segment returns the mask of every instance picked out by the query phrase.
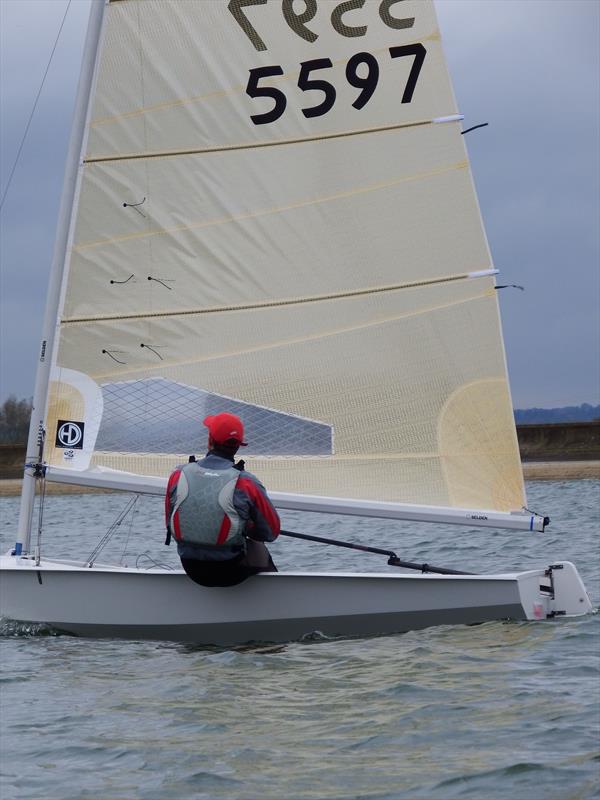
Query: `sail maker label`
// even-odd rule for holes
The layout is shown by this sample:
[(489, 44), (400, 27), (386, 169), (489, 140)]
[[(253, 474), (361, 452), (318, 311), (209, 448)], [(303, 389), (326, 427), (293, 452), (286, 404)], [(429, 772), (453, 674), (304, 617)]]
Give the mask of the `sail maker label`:
[(78, 421), (58, 420), (55, 446), (59, 448), (79, 449), (83, 449), (85, 422)]

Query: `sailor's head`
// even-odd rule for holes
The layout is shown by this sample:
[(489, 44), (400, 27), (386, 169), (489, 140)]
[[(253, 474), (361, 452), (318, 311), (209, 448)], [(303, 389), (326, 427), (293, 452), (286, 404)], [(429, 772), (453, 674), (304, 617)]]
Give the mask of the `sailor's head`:
[(236, 415), (224, 412), (212, 416), (208, 416), (203, 420), (203, 424), (208, 428), (208, 439), (209, 449), (217, 448), (228, 452), (235, 453), (240, 446), (246, 446), (247, 443), (243, 441), (244, 437), (244, 427), (242, 421)]

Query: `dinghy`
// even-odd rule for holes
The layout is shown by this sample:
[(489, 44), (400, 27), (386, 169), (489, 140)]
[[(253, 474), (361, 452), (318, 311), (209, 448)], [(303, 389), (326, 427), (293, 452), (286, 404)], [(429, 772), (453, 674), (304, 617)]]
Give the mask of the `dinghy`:
[(431, 0), (272, 1), (262, 0), (93, 0), (48, 293), (15, 547), (0, 559), (0, 614), (21, 623), (43, 623), (72, 634), (233, 644), (252, 640), (285, 641), (313, 634), (358, 636), (502, 619), (535, 620), (589, 613), (591, 604), (575, 567), (564, 560), (519, 573), (472, 575), (420, 565), (417, 573), (282, 572), (257, 575), (232, 588), (200, 588), (178, 570), (47, 559), (40, 544), (53, 533), (41, 520), (36, 545), (30, 544), (35, 491), (49, 480), (160, 496), (171, 469), (205, 446), (201, 421), (206, 414), (229, 410), (243, 418), (248, 440), (247, 467), (264, 481), (279, 509), (542, 532), (549, 519), (527, 508), (502, 340), (494, 268), (483, 229), (457, 111)]

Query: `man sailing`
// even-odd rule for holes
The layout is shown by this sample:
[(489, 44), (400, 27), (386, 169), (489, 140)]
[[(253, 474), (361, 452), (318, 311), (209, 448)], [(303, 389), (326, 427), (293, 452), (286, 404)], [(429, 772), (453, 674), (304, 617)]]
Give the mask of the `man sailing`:
[(198, 462), (191, 456), (190, 463), (176, 468), (169, 478), (165, 501), (165, 512), (167, 531), (166, 544), (174, 535), (183, 568), (191, 579), (204, 586), (232, 586), (259, 572), (277, 570), (264, 543), (274, 541), (280, 533), (280, 520), (261, 483), (255, 476), (244, 470), (244, 461), (235, 464), (234, 458), (240, 446), (246, 446), (243, 423), (235, 414), (222, 413), (204, 418), (203, 424), (208, 428), (208, 454)]

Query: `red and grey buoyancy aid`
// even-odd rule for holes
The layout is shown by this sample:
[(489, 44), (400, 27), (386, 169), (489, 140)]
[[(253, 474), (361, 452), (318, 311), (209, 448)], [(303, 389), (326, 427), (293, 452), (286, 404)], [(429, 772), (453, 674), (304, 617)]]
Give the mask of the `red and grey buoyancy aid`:
[(244, 547), (245, 541), (243, 534), (244, 523), (234, 507), (233, 498), (240, 471), (234, 467), (223, 470), (207, 469), (192, 461), (181, 468), (174, 487), (172, 509), (169, 521), (169, 528), (178, 542), (204, 547), (227, 548)]

